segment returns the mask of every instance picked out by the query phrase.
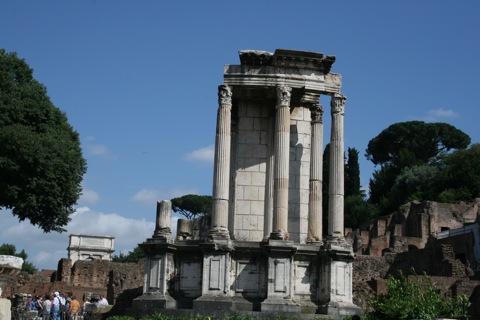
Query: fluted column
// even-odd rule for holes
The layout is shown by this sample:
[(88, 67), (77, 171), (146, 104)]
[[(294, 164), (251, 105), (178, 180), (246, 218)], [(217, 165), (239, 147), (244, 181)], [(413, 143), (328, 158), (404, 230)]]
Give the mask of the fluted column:
[(213, 194), (212, 199), (212, 211), (211, 228), (209, 233), (212, 238), (229, 239), (228, 222), (229, 183), (230, 173), (231, 124), (232, 92), (230, 87), (226, 85), (220, 85), (218, 88), (219, 105), (217, 117), (214, 169)]
[(167, 200), (157, 201), (156, 224), (155, 231), (153, 237), (160, 238), (167, 240), (171, 240), (171, 207), (172, 209), (171, 201)]
[(329, 190), (329, 206), (328, 219), (329, 223), (328, 230), (329, 236), (336, 238), (341, 238), (344, 234), (344, 112), (346, 97), (341, 94), (334, 94), (331, 99), (331, 114), (332, 118), (331, 131), (330, 154)]
[(289, 177), (289, 163), (290, 141), (290, 108), (291, 88), (286, 86), (277, 87), (277, 105), (275, 129), (275, 140), (274, 183), (274, 205), (271, 239), (288, 240), (288, 199)]
[(311, 124), (312, 128), (311, 135), (311, 149), (310, 170), (309, 193), (308, 222), (308, 229), (307, 242), (322, 242), (322, 191), (323, 169), (323, 109), (319, 102), (310, 106), (312, 123)]

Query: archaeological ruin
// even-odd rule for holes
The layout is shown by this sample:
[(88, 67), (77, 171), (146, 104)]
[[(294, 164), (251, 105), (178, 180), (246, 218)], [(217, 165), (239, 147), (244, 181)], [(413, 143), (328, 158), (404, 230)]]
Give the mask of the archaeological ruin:
[(68, 258), (72, 260), (72, 264), (79, 260), (81, 261), (86, 260), (104, 260), (111, 261), (113, 256), (114, 248), (114, 237), (110, 236), (91, 235), (79, 234), (71, 234), (69, 237), (69, 245), (67, 249), (68, 253)]
[[(341, 75), (330, 72), (336, 57), (313, 52), (277, 49), (274, 53), (248, 50), (239, 52), (240, 65), (226, 65), (224, 71), (224, 83), (218, 87), (219, 104), (217, 118), (211, 224), (206, 237), (191, 237), (187, 226), (179, 225), (180, 237), (171, 235), (171, 202), (163, 201), (158, 203), (156, 228), (152, 236), (140, 245), (147, 255), (143, 295), (133, 301), (132, 310), (137, 314), (150, 314), (171, 309), (189, 309), (198, 314), (210, 315), (214, 312), (252, 312), (292, 314), (324, 314), (336, 318), (361, 312), (352, 300), (352, 264), (354, 257), (351, 244), (344, 240), (344, 114), (346, 97), (340, 92), (342, 81)], [(328, 212), (322, 213), (323, 108), (320, 102), (320, 96), (329, 97), (331, 113), (329, 196)], [(322, 217), (328, 214), (328, 234), (322, 234)]]

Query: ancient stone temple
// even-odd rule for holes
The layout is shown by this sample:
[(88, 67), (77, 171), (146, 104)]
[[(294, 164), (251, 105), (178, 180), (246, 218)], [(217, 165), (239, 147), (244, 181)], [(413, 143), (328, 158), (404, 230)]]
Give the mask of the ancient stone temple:
[[(342, 75), (330, 73), (335, 57), (313, 52), (278, 49), (274, 53), (248, 50), (239, 52), (240, 65), (226, 65), (224, 71), (224, 83), (218, 87), (219, 103), (218, 107), (212, 199), (213, 204), (210, 228), (204, 237), (189, 237), (183, 225), (179, 227), (180, 237), (171, 236), (171, 203), (165, 200), (158, 203), (156, 228), (152, 237), (140, 245), (147, 253), (145, 272), (144, 294), (133, 302), (133, 309), (142, 313), (166, 312), (171, 309), (212, 316), (212, 312), (252, 312), (292, 314), (325, 314), (335, 318), (358, 313), (359, 309), (352, 303), (352, 262), (354, 257), (351, 246), (344, 239), (344, 112), (346, 97), (340, 92)], [(329, 193), (329, 212), (322, 212), (323, 108), (320, 102), (321, 95), (329, 99), (331, 114)], [(328, 234), (322, 234), (322, 216), (328, 214)]]

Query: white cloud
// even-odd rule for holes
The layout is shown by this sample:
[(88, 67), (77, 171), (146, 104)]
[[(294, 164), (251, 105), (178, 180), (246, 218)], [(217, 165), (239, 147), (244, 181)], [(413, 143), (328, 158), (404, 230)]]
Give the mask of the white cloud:
[(455, 118), (459, 116), (457, 113), (450, 109), (447, 109), (439, 108), (437, 109), (432, 109), (428, 110), (426, 120), (432, 122), (439, 121), (442, 119), (448, 119)]
[(132, 200), (136, 202), (140, 202), (145, 204), (150, 205), (153, 203), (156, 203), (159, 199), (160, 201), (160, 193), (158, 190), (148, 189), (144, 188), (137, 192), (132, 198)]
[(113, 154), (111, 152), (105, 145), (99, 144), (89, 144), (85, 146), (86, 150), (89, 154), (93, 156), (97, 156), (106, 159), (116, 159), (116, 156)]
[(189, 160), (194, 161), (213, 162), (214, 158), (214, 145), (209, 145), (209, 146), (198, 149), (191, 152), (186, 155), (186, 159)]
[(98, 193), (93, 190), (83, 187), (81, 196), (80, 197), (78, 201), (79, 204), (82, 205), (89, 205), (96, 204), (100, 199), (100, 197)]
[[(68, 256), (67, 250), (70, 234), (85, 234), (106, 235), (115, 237), (115, 254), (126, 253), (132, 250), (140, 243), (152, 236), (155, 227), (155, 223), (144, 219), (134, 219), (125, 217), (115, 213), (104, 213), (94, 211), (87, 207), (81, 207), (71, 216), (72, 220), (66, 227), (67, 232), (63, 233), (44, 233), (38, 228), (31, 225), (27, 220), (19, 223), (17, 218), (12, 215), (10, 211), (2, 210), (2, 228), (0, 231), (0, 238), (2, 242), (12, 244), (16, 246), (17, 252), (24, 249), (28, 255), (28, 259), (35, 266), (40, 269), (56, 269), (59, 260)], [(172, 225), (172, 229), (176, 227), (176, 220)]]

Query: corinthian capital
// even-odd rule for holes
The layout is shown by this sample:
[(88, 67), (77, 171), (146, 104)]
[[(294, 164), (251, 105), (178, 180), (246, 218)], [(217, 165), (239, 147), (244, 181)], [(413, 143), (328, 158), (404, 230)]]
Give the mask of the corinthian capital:
[(345, 104), (346, 100), (346, 96), (342, 94), (337, 93), (333, 95), (331, 99), (331, 113), (334, 114), (344, 114)]
[(323, 108), (321, 104), (319, 103), (312, 103), (310, 106), (311, 116), (312, 122), (324, 123), (323, 122), (323, 118), (322, 120), (323, 114)]
[(277, 89), (277, 107), (289, 107), (290, 105), (291, 94), (292, 88), (287, 86), (278, 86)]
[(232, 105), (232, 92), (231, 88), (227, 85), (226, 85), (222, 84), (224, 85), (219, 85), (218, 89), (219, 107), (231, 107)]

